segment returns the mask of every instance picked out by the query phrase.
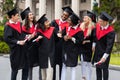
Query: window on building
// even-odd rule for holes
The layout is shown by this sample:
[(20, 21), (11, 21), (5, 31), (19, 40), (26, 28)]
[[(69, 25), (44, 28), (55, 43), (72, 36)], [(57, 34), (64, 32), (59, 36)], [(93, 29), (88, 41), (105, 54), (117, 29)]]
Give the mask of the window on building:
[(79, 15), (83, 20), (83, 16), (86, 14), (86, 10), (81, 10), (79, 13)]
[(81, 3), (85, 3), (87, 1), (85, 0), (81, 0)]
[(64, 0), (64, 5), (69, 5), (70, 7), (71, 4), (71, 0)]

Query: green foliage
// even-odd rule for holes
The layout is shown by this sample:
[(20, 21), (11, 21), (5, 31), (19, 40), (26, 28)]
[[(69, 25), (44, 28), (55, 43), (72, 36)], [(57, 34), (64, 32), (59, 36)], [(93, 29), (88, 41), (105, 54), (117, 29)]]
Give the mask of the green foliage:
[(3, 9), (2, 10), (6, 12), (12, 9), (13, 9), (14, 5), (12, 4), (14, 4), (13, 0), (5, 0), (5, 2), (3, 4)]
[(8, 20), (7, 17), (7, 15), (4, 15), (2, 23), (2, 25), (5, 25)]
[(120, 52), (120, 43), (116, 42), (115, 41), (112, 51), (112, 53), (115, 53)]
[[(100, 7), (96, 6), (93, 7), (93, 11), (98, 15), (103, 11), (107, 12), (109, 14), (114, 18), (117, 16), (117, 18), (120, 18), (120, 14), (111, 15), (112, 12), (111, 12), (113, 8), (118, 7), (120, 7), (120, 0), (100, 0)], [(118, 20), (114, 23), (114, 25), (115, 31), (118, 32), (120, 31), (120, 19)], [(114, 13), (116, 13), (115, 11)]]
[[(3, 41), (3, 39), (4, 27), (2, 26), (0, 26), (0, 41)], [(0, 49), (1, 49), (1, 48), (0, 47)]]
[(2, 26), (0, 26), (0, 53), (9, 53), (10, 50), (8, 46), (3, 40), (4, 27)]
[(118, 32), (120, 31), (120, 20), (119, 21), (115, 21), (117, 22), (114, 24), (115, 31)]
[(8, 45), (4, 42), (1, 41), (0, 44), (0, 53), (9, 53), (10, 50)]
[(14, 4), (13, 0), (5, 0), (2, 4), (2, 10), (3, 20), (0, 25), (4, 25), (6, 23), (7, 19), (6, 13), (12, 9), (14, 8)]
[(116, 65), (120, 66), (120, 53), (114, 53), (116, 54), (111, 54), (110, 64), (115, 65)]

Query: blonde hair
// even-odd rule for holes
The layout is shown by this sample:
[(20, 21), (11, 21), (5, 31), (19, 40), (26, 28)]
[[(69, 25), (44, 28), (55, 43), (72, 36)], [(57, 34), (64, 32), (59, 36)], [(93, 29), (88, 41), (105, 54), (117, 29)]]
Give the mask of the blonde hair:
[(80, 26), (80, 27), (84, 32), (86, 27), (87, 29), (88, 27), (87, 36), (90, 36), (92, 31), (92, 30), (95, 26), (91, 19), (91, 18), (88, 17), (89, 21), (88, 25), (87, 26), (85, 22), (82, 22)]

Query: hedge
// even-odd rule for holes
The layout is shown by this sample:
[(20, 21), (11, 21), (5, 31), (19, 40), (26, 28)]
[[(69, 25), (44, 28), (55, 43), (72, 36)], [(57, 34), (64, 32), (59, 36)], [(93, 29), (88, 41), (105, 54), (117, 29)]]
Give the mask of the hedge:
[(3, 39), (4, 27), (2, 26), (0, 26), (0, 41), (3, 41)]
[(1, 41), (0, 42), (0, 53), (9, 53), (10, 50), (9, 47), (5, 42)]
[(9, 53), (10, 50), (8, 45), (3, 41), (3, 39), (4, 27), (2, 26), (0, 26), (0, 53)]

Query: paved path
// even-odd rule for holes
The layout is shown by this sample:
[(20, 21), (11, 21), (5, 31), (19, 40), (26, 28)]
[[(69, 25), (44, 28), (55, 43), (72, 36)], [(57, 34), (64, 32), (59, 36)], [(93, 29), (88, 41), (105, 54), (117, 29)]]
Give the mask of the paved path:
[[(0, 56), (0, 80), (10, 80), (10, 67), (9, 58), (4, 56)], [(120, 80), (120, 71), (114, 70), (110, 70), (110, 72), (109, 76), (110, 76), (109, 80)], [(36, 67), (35, 69), (34, 67), (33, 73), (33, 77), (34, 79), (32, 80), (38, 80), (38, 76), (39, 78), (38, 73), (38, 67)], [(77, 74), (76, 80), (81, 80), (81, 67), (79, 66), (77, 66), (77, 70), (76, 74)], [(96, 80), (96, 78), (95, 75), (96, 77), (95, 72), (95, 68), (93, 68), (92, 71), (92, 80)], [(68, 68), (67, 73), (67, 79), (65, 80), (70, 80), (70, 72)], [(21, 75), (21, 71), (19, 71), (18, 75), (17, 80), (20, 80)]]

